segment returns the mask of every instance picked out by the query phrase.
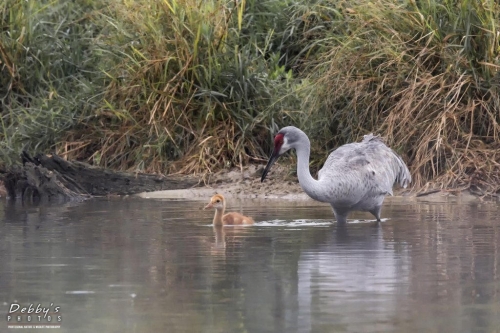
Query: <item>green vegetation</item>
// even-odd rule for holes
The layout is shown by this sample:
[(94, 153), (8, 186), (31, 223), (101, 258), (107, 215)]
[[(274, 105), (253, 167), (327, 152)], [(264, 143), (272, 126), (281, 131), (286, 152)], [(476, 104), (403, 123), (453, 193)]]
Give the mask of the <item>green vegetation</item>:
[(489, 192), (500, 191), (500, 58), (499, 32), (500, 8), (493, 0), (357, 1), (310, 0), (306, 1), (274, 0), (108, 0), (101, 2), (86, 0), (71, 2), (59, 0), (20, 1), (6, 0), (1, 5), (0, 66), (0, 155), (5, 166), (16, 162), (20, 150), (51, 152), (110, 168), (154, 172), (203, 173), (265, 159), (269, 153), (272, 135), (279, 127), (294, 124), (311, 136), (314, 167), (322, 164), (329, 150), (340, 144), (358, 140), (370, 131), (380, 134), (408, 163), (418, 188), (431, 183), (446, 187), (466, 187), (473, 185)]

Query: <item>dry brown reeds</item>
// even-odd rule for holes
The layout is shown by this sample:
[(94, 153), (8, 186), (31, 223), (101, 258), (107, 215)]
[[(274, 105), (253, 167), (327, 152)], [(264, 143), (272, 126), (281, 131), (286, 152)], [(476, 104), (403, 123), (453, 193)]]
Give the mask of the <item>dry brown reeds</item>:
[[(246, 6), (256, 5), (257, 1), (161, 1), (137, 0), (132, 2), (111, 1), (112, 5), (101, 15), (114, 27), (106, 37), (101, 37), (100, 46), (116, 58), (107, 72), (109, 83), (105, 89), (104, 102), (96, 111), (96, 119), (86, 123), (84, 127), (69, 132), (62, 141), (65, 147), (71, 141), (70, 149), (66, 151), (59, 145), (59, 150), (77, 158), (89, 158), (104, 166), (123, 169), (133, 168), (153, 172), (207, 173), (226, 167), (239, 166), (260, 158), (267, 152), (269, 137), (269, 126), (285, 104), (282, 100), (295, 98), (286, 94), (291, 78), (278, 63), (278, 59), (264, 42), (272, 35), (272, 30), (260, 33), (246, 22), (252, 14)], [(117, 47), (115, 40), (119, 38), (123, 39)]]
[(433, 186), (466, 188), (472, 186), (480, 193), (498, 193), (500, 180), (499, 131), (500, 116), (499, 5), (494, 1), (452, 0), (406, 1), (376, 0), (261, 1), (253, 0), (146, 0), (124, 1), (119, 0), (72, 2), (48, 0), (22, 2), (9, 0), (0, 7), (4, 34), (0, 35), (1, 95), (0, 163), (12, 165), (21, 149), (56, 152), (69, 158), (83, 160), (109, 168), (167, 173), (204, 173), (266, 159), (272, 135), (277, 128), (287, 125), (298, 125), (312, 137), (313, 167), (319, 166), (327, 155), (325, 151), (347, 142), (355, 141), (368, 132), (375, 132), (386, 137), (389, 145), (399, 152), (409, 164), (417, 189)]
[(353, 140), (368, 132), (374, 131), (386, 137), (390, 145), (405, 157), (409, 164), (416, 188), (435, 186), (443, 188), (472, 188), (481, 193), (497, 193), (500, 189), (500, 125), (500, 58), (498, 23), (499, 7), (495, 2), (462, 1), (458, 4), (448, 1), (398, 2), (379, 0), (368, 4), (354, 1), (343, 1), (339, 9), (344, 13), (337, 27), (338, 33), (325, 39), (322, 46), (328, 49), (314, 65), (309, 67), (309, 79), (314, 82), (314, 89), (307, 100), (311, 116), (329, 117), (327, 122), (317, 122), (320, 138), (329, 137), (326, 147), (333, 147), (340, 143)]

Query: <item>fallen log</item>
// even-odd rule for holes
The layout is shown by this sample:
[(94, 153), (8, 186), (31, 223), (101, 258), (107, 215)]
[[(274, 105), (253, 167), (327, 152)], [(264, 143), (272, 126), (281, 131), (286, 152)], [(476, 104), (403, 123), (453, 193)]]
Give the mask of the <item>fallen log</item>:
[(81, 200), (95, 196), (120, 195), (171, 189), (183, 189), (193, 187), (199, 184), (198, 180), (192, 177), (180, 176), (166, 176), (150, 174), (118, 172), (98, 167), (92, 166), (82, 162), (65, 160), (55, 154), (51, 155), (38, 154), (33, 157), (23, 150), (21, 157), (23, 166), (14, 166), (6, 170), (0, 170), (0, 180), (3, 180), (8, 196), (12, 199), (19, 198), (30, 201), (39, 199), (44, 200), (58, 200), (62, 199)]

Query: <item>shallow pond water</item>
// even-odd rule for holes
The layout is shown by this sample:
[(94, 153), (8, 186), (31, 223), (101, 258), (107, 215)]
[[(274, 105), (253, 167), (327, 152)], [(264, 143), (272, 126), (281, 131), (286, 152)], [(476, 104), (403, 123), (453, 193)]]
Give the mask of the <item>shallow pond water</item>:
[[(60, 325), (59, 332), (500, 332), (500, 206), (496, 204), (448, 202), (435, 203), (402, 198), (390, 198), (384, 203), (382, 223), (376, 225), (368, 214), (354, 213), (345, 227), (335, 225), (329, 206), (307, 201), (296, 202), (272, 200), (243, 202), (231, 201), (228, 208), (252, 216), (257, 222), (255, 226), (214, 228), (210, 225), (213, 212), (200, 210), (206, 202), (199, 201), (117, 198), (56, 205), (25, 205), (18, 203), (0, 202), (0, 305), (3, 315), (0, 319), (0, 332), (25, 330), (11, 328), (26, 325)], [(29, 308), (30, 304), (50, 308), (45, 318), (9, 317), (13, 304)]]

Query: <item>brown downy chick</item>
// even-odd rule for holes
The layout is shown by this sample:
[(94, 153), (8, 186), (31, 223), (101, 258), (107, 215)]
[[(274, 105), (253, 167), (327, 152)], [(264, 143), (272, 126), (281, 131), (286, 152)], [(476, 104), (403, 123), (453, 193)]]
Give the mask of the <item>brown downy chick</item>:
[(203, 209), (211, 208), (215, 208), (215, 213), (213, 221), (213, 225), (246, 225), (253, 224), (254, 220), (251, 218), (235, 212), (224, 214), (226, 206), (225, 199), (221, 194), (215, 194), (211, 199), (209, 203)]

